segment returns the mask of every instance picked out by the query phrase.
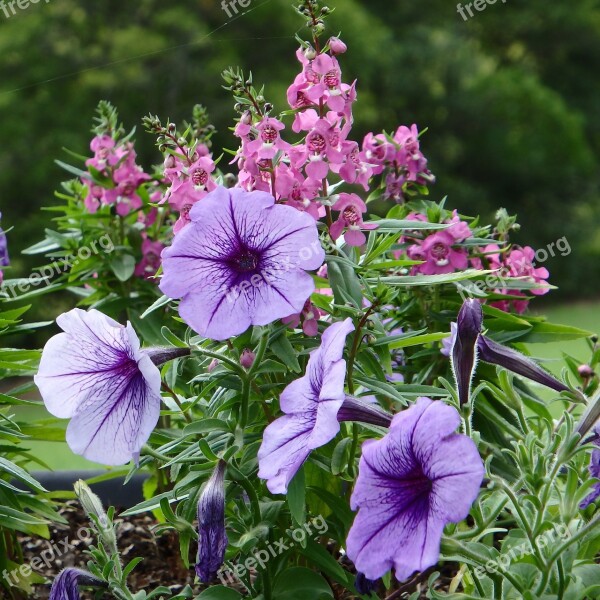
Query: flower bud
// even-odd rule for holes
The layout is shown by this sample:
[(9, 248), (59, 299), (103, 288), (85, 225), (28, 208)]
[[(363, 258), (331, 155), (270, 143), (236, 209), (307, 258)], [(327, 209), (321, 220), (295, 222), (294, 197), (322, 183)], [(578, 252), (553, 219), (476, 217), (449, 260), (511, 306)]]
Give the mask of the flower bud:
[(460, 403), (461, 405), (468, 404), (470, 397), (471, 384), (477, 361), (477, 342), (482, 328), (483, 314), (481, 305), (477, 300), (469, 299), (464, 302), (457, 319), (456, 334), (450, 355), (452, 367), (457, 385)]
[(329, 41), (329, 46), (332, 54), (336, 55), (345, 53), (347, 50), (347, 46), (342, 40), (337, 37), (332, 37)]
[(317, 55), (316, 51), (312, 48), (307, 48), (304, 52), (305, 57), (309, 60), (313, 60), (315, 59)]
[(102, 587), (107, 587), (107, 583), (95, 577), (86, 571), (75, 568), (66, 568), (60, 572), (54, 581), (50, 593), (49, 600), (71, 600), (75, 598), (79, 598), (79, 585)]
[(160, 366), (172, 360), (179, 358), (190, 356), (191, 352), (190, 348), (160, 347), (155, 347), (144, 350), (149, 356), (155, 366)]
[(252, 367), (255, 361), (256, 357), (255, 353), (249, 349), (245, 349), (242, 353), (240, 359), (240, 363), (244, 368), (249, 369)]
[(593, 377), (595, 373), (593, 369), (588, 365), (587, 364), (583, 364), (578, 367), (578, 373), (582, 379), (589, 379)]
[(199, 536), (198, 559), (195, 569), (198, 576), (203, 583), (210, 583), (214, 578), (223, 564), (228, 541), (225, 528), (225, 493), (224, 478), (226, 463), (221, 460), (218, 464), (200, 496), (198, 507), (198, 518)]

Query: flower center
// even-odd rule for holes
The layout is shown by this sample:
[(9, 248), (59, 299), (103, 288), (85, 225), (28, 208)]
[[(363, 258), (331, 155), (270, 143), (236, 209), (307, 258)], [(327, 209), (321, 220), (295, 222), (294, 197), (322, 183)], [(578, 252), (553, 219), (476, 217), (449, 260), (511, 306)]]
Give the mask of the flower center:
[(192, 176), (192, 181), (195, 186), (201, 185), (203, 186), (207, 183), (208, 179), (208, 174), (203, 168), (198, 168), (193, 171)]
[(360, 220), (360, 216), (358, 212), (355, 207), (351, 206), (345, 208), (343, 212), (343, 217), (346, 222), (350, 225), (356, 225)]
[(261, 137), (264, 143), (273, 143), (278, 137), (278, 132), (272, 125), (268, 125), (262, 130)]
[(236, 270), (241, 273), (248, 273), (252, 272), (256, 270), (259, 264), (260, 258), (258, 254), (250, 250), (247, 249), (242, 251), (234, 257), (232, 261)]
[(330, 88), (335, 88), (339, 86), (340, 82), (339, 76), (336, 70), (331, 70), (325, 75), (324, 80), (325, 84)]
[(316, 152), (320, 153), (325, 149), (326, 145), (326, 141), (323, 135), (318, 133), (314, 133), (314, 134), (310, 136), (310, 140), (308, 142), (308, 147), (311, 152)]

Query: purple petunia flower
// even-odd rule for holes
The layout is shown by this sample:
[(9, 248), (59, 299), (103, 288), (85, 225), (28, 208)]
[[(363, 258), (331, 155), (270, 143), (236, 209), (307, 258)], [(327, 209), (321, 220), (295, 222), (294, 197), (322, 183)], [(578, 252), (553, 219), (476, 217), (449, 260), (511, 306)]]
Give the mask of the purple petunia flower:
[(79, 600), (79, 585), (101, 587), (107, 587), (106, 583), (87, 572), (76, 568), (66, 568), (60, 572), (54, 581), (50, 593), (49, 600)]
[(161, 377), (156, 365), (189, 352), (181, 349), (161, 349), (141, 350), (139, 340), (130, 324), (125, 327), (96, 310), (85, 311), (74, 309), (57, 317), (57, 323), (64, 332), (52, 337), (45, 346), (35, 382), (50, 413), (60, 418), (72, 418), (67, 430), (66, 439), (73, 452), (94, 461), (108, 465), (121, 465), (138, 458), (142, 445), (147, 441), (159, 418)]
[(343, 351), (347, 335), (355, 329), (349, 317), (345, 321), (332, 324), (323, 334), (321, 346), (312, 352), (307, 367), (306, 374), (286, 387), (281, 396), (280, 402), (281, 410), (286, 414), (273, 422), (265, 430), (262, 444), (258, 452), (259, 464), (259, 477), (268, 480), (267, 486), (272, 493), (286, 493), (288, 485), (311, 451), (326, 444), (336, 436), (340, 428), (337, 416), (345, 400), (344, 386), (346, 370), (346, 362), (343, 358)]
[(455, 409), (439, 401), (434, 402), (427, 398), (419, 398), (414, 405), (394, 417), (388, 434), (382, 440), (365, 442), (359, 466), (359, 474), (351, 500), (352, 509), (358, 512), (347, 539), (347, 555), (355, 563), (357, 570), (372, 580), (378, 579), (394, 566), (398, 580), (404, 580), (416, 571), (421, 571), (437, 563), (442, 533), (446, 524), (459, 522), (466, 518), (478, 494), (484, 474), (484, 466), (474, 442), (466, 436), (454, 433), (460, 422), (459, 414)]
[(177, 236), (172, 246), (162, 253), (164, 274), (159, 287), (168, 297), (181, 299), (179, 310), (181, 317), (200, 335), (213, 339), (222, 340), (244, 332), (250, 325), (266, 325), (280, 318), (299, 313), (314, 290), (314, 281), (306, 271), (318, 269), (322, 265), (324, 258), (315, 220), (307, 214), (287, 206), (276, 205), (273, 197), (266, 193), (219, 187), (194, 206), (189, 214), (191, 221)]
[(225, 499), (224, 476), (226, 463), (220, 460), (211, 477), (205, 487), (200, 497), (198, 507), (199, 535), (198, 560), (195, 569), (198, 576), (203, 583), (209, 583), (216, 575), (223, 564), (228, 541), (225, 528)]

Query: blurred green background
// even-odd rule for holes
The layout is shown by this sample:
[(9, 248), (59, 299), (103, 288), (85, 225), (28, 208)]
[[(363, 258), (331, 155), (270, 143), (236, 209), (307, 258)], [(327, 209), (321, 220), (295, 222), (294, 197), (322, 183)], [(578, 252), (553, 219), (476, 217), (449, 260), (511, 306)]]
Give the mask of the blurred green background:
[[(431, 193), (434, 200), (449, 195), (448, 206), (489, 219), (500, 205), (518, 214), (523, 228), (518, 242), (542, 248), (566, 235), (573, 250), (569, 259), (557, 255), (546, 263), (560, 292), (552, 294), (555, 300), (596, 296), (600, 287), (600, 77), (600, 1), (550, 3), (546, 0), (518, 0), (490, 5), (465, 23), (453, 1), (331, 0), (328, 5), (336, 10), (328, 23), (331, 34), (341, 33), (350, 50), (341, 60), (346, 80), (360, 80), (354, 139), (360, 139), (368, 130), (392, 130), (400, 123), (430, 128), (421, 144), (439, 181)], [(266, 84), (266, 96), (280, 110), (286, 108), (284, 92), (298, 70), (294, 35), (302, 24), (287, 0), (251, 0), (248, 13), (230, 22), (219, 1), (209, 0), (120, 0), (54, 0), (33, 5), (8, 18), (0, 11), (0, 204), (4, 227), (14, 226), (10, 239), (16, 276), (32, 267), (18, 252), (38, 239), (50, 216), (38, 209), (53, 202), (53, 191), (65, 177), (53, 160), (68, 158), (62, 147), (87, 155), (93, 111), (99, 99), (107, 98), (118, 106), (126, 126), (138, 125), (148, 111), (177, 120), (188, 117), (195, 102), (206, 104), (219, 131), (215, 147), (235, 147), (229, 128), (234, 116), (230, 95), (221, 87), (220, 71), (231, 65), (240, 65)], [(158, 160), (151, 137), (139, 128), (137, 138), (142, 162), (148, 166)]]

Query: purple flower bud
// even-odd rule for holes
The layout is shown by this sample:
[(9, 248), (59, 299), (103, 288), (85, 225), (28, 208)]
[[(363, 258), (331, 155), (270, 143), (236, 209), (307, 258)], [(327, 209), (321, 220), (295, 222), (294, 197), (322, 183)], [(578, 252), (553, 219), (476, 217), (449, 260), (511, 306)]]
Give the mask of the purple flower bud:
[(225, 461), (219, 461), (212, 475), (201, 494), (198, 506), (199, 537), (198, 560), (195, 569), (198, 576), (203, 583), (210, 583), (214, 578), (223, 564), (228, 541), (225, 528), (225, 494), (224, 477), (226, 465)]
[(358, 593), (362, 595), (373, 596), (377, 589), (378, 585), (378, 580), (371, 580), (366, 577), (362, 572), (358, 572), (355, 579), (355, 587)]
[[(8, 245), (6, 236), (1, 227), (0, 229), (0, 267), (8, 266), (10, 264), (8, 252)], [(0, 214), (0, 220), (1, 218), (1, 212)]]
[(585, 364), (578, 366), (578, 373), (582, 379), (589, 379), (594, 376), (595, 372), (594, 371), (589, 365)]
[(337, 37), (330, 37), (329, 44), (332, 54), (336, 55), (345, 53), (347, 50), (347, 46), (342, 40)]
[(483, 320), (483, 314), (481, 304), (476, 300), (465, 300), (458, 315), (455, 337), (451, 352), (451, 362), (458, 389), (460, 404), (463, 405), (469, 402), (472, 378), (475, 370), (477, 359), (477, 342), (481, 332)]
[(160, 366), (172, 360), (179, 358), (190, 356), (191, 352), (190, 348), (160, 347), (155, 347), (149, 348), (143, 350), (150, 358), (154, 365)]
[(546, 386), (558, 392), (567, 391), (570, 389), (552, 376), (531, 359), (517, 351), (502, 345), (484, 336), (480, 336), (478, 342), (478, 349), (480, 359), (486, 362), (498, 365), (506, 369), (531, 380)]
[(78, 585), (88, 586), (107, 587), (106, 583), (87, 572), (76, 568), (66, 568), (60, 572), (54, 581), (50, 593), (49, 600), (80, 600)]
[(345, 422), (345, 421), (366, 423), (387, 428), (390, 426), (393, 416), (385, 412), (375, 403), (370, 403), (362, 399), (346, 396), (344, 402), (337, 415), (338, 422)]
[(240, 363), (243, 368), (250, 369), (253, 365), (257, 355), (249, 349), (245, 349), (242, 353), (240, 359)]

